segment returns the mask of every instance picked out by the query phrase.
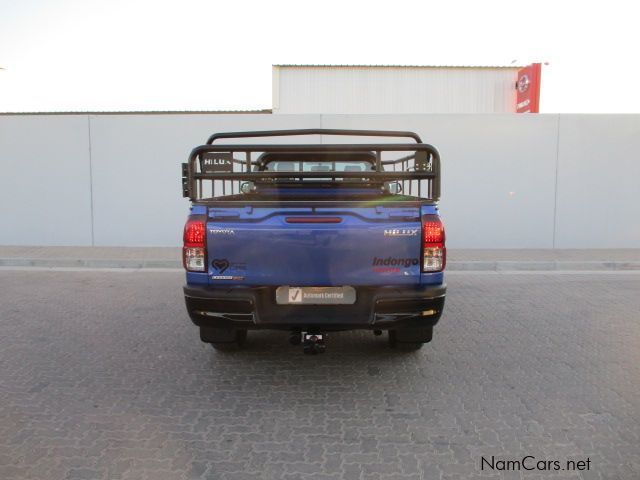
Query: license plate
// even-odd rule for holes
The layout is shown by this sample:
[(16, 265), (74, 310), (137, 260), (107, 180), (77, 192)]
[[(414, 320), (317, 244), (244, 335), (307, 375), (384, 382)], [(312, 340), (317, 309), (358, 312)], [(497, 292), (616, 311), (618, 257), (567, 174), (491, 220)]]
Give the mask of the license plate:
[(350, 286), (332, 287), (303, 287), (281, 286), (276, 289), (276, 300), (277, 304), (295, 305), (311, 305), (328, 304), (332, 305), (349, 304), (354, 304), (356, 300), (356, 292), (354, 288)]

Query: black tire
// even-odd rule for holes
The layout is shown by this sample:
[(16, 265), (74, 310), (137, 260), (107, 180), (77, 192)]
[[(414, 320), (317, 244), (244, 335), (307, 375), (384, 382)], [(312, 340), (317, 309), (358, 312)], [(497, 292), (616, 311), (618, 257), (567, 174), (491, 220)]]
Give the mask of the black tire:
[(419, 350), (424, 344), (429, 342), (432, 340), (433, 332), (433, 327), (420, 327), (418, 328), (404, 328), (393, 330), (389, 330), (388, 337), (390, 347), (393, 348), (404, 351), (412, 351)]
[(236, 350), (244, 344), (247, 336), (247, 329), (218, 328), (214, 327), (200, 327), (200, 337), (203, 342), (211, 344), (214, 349), (223, 351)]

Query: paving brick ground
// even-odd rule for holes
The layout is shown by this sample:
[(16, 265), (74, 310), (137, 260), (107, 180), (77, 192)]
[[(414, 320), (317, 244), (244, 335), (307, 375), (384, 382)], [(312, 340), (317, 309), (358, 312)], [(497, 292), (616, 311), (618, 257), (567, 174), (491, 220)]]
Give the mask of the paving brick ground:
[[(447, 308), (433, 342), (418, 353), (400, 353), (387, 349), (384, 338), (365, 333), (343, 333), (330, 336), (327, 354), (306, 357), (279, 332), (252, 333), (245, 351), (221, 354), (200, 343), (196, 330), (186, 317), (180, 293), (182, 275), (176, 272), (53, 272), (0, 270), (0, 479), (316, 479), (459, 479), (463, 478), (584, 479), (640, 479), (640, 274), (451, 274)], [(528, 454), (546, 460), (591, 460), (589, 472), (501, 472), (480, 469), (482, 455), (515, 461)]]

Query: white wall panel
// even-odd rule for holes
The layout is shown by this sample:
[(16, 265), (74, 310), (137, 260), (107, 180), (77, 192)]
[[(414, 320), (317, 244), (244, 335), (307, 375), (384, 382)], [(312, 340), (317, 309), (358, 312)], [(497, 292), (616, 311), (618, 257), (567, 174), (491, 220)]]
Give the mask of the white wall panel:
[(560, 120), (558, 186), (556, 230), (556, 247), (563, 248), (639, 248), (640, 242), (640, 115), (563, 115)]
[(424, 142), (434, 144), (441, 153), (443, 174), (441, 208), (446, 223), (449, 246), (463, 248), (552, 248), (556, 151), (557, 115), (526, 115), (504, 114), (500, 115), (347, 115), (323, 116), (323, 127), (411, 130), (420, 134)]
[[(95, 244), (106, 246), (163, 246), (176, 245), (181, 242), (182, 230), (188, 210), (189, 202), (181, 197), (181, 181), (180, 164), (185, 161), (192, 148), (204, 143), (211, 133), (223, 131), (261, 130), (291, 128), (310, 128), (319, 126), (319, 116), (287, 116), (230, 114), (226, 115), (212, 114), (172, 115), (91, 115), (92, 140)], [(264, 142), (269, 143), (275, 140), (267, 138)], [(291, 141), (305, 141), (299, 138)]]
[(88, 121), (86, 116), (48, 115), (24, 116), (0, 115), (0, 244), (9, 245), (91, 245), (91, 207)]

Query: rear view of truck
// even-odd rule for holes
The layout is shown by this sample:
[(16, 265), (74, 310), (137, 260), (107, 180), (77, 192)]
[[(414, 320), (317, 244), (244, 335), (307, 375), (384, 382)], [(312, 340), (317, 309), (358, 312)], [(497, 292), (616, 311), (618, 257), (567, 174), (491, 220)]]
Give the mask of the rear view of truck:
[[(442, 314), (446, 289), (443, 276), (446, 260), (445, 236), (437, 205), (440, 194), (440, 159), (437, 150), (410, 132), (362, 131), (321, 129), (214, 134), (205, 145), (195, 148), (183, 168), (183, 194), (193, 202), (184, 230), (183, 262), (186, 270), (185, 301), (190, 318), (199, 327), (201, 340), (221, 349), (240, 346), (251, 329), (276, 329), (289, 331), (291, 343), (302, 343), (307, 353), (324, 352), (326, 332), (365, 328), (377, 334), (387, 331), (391, 347), (413, 350), (432, 340), (433, 328)], [(403, 143), (247, 143), (233, 144), (232, 138), (290, 137), (302, 135), (329, 135), (359, 137), (409, 138)]]

